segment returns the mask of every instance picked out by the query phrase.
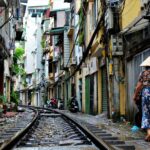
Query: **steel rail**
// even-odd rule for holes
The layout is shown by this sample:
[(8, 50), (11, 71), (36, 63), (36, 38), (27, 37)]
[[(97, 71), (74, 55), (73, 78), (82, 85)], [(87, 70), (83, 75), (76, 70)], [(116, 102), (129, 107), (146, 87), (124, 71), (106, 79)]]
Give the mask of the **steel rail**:
[(17, 132), (10, 140), (8, 140), (5, 142), (0, 146), (0, 150), (8, 150), (14, 147), (14, 144), (15, 146), (17, 142), (18, 144), (18, 142), (28, 131), (33, 125), (37, 119), (39, 114), (38, 111), (32, 108), (31, 108), (35, 113), (35, 115), (31, 122), (23, 129), (22, 130)]
[(80, 129), (84, 132), (93, 143), (99, 148), (103, 150), (115, 150), (115, 148), (113, 148), (110, 144), (103, 142), (105, 141), (101, 139), (96, 137), (88, 128), (77, 121), (73, 119), (67, 115), (62, 112), (55, 110), (54, 109), (55, 112), (60, 114), (71, 121), (72, 122)]
[(29, 106), (29, 108), (34, 108), (38, 109), (49, 110), (55, 113), (60, 114), (64, 117), (72, 122), (86, 135), (87, 135), (90, 140), (99, 148), (103, 150), (114, 150), (116, 149), (109, 144), (110, 143), (105, 143), (105, 141), (95, 136), (88, 128), (77, 121), (73, 119), (64, 113), (54, 109), (49, 108), (45, 108), (39, 107)]
[(78, 128), (87, 136), (96, 147), (102, 150), (116, 150), (111, 144), (107, 143), (102, 139), (99, 137), (98, 137), (91, 132), (93, 131), (91, 131), (83, 124), (82, 124), (78, 121), (72, 118), (68, 115), (64, 113), (59, 111), (60, 110), (56, 110), (49, 108), (37, 107), (31, 106), (27, 106), (19, 105), (22, 107), (26, 107), (31, 109), (35, 111), (36, 113), (36, 114), (33, 119), (32, 122), (27, 125), (26, 128), (23, 129), (14, 136), (8, 141), (4, 143), (3, 144), (0, 148), (0, 150), (7, 150), (12, 148), (15, 147), (20, 140), (29, 130), (34, 124), (35, 122), (38, 118), (37, 118), (39, 114), (39, 112), (40, 110), (45, 111), (43, 110), (48, 111), (50, 111), (57, 114), (61, 114), (63, 116), (61, 117), (67, 118), (65, 119), (71, 122), (77, 126), (77, 128)]

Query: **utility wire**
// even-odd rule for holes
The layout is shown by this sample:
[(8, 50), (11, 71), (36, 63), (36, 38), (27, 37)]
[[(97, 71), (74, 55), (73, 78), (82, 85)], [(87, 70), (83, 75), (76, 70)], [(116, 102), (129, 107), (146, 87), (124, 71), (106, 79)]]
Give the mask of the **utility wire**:
[(127, 0), (123, 0), (122, 4), (122, 8), (120, 12), (119, 12), (121, 15), (125, 7), (125, 1)]
[(83, 52), (83, 56), (79, 64), (76, 68), (74, 72), (66, 79), (64, 80), (68, 80), (75, 75), (75, 74), (80, 68), (82, 64), (86, 58), (88, 54), (92, 44), (94, 40), (95, 36), (97, 33), (97, 32), (100, 28), (100, 24), (102, 23), (103, 19), (105, 13), (103, 13), (98, 22), (93, 34), (88, 45), (86, 49), (87, 50)]
[(94, 40), (95, 36), (96, 35), (98, 30), (100, 29), (100, 25), (103, 21), (103, 20), (105, 13), (104, 11), (106, 7), (106, 5), (105, 1), (102, 0), (103, 9), (103, 13), (100, 18), (94, 31), (93, 35), (92, 35), (89, 43), (86, 49), (87, 50), (83, 52), (83, 56), (80, 62), (77, 66), (75, 70), (70, 76), (65, 79), (65, 81), (69, 80), (69, 79), (75, 75), (75, 74), (80, 68), (82, 64), (85, 60), (88, 54), (92, 44)]
[[(135, 22), (132, 26), (127, 29), (124, 33), (125, 34), (128, 32), (134, 27), (142, 20), (144, 16), (141, 16), (141, 18)], [(150, 4), (149, 2), (147, 13), (146, 11), (146, 16), (147, 16), (150, 10)]]
[(13, 15), (12, 15), (4, 22), (6, 23), (3, 23), (0, 27), (1, 30), (13, 17)]

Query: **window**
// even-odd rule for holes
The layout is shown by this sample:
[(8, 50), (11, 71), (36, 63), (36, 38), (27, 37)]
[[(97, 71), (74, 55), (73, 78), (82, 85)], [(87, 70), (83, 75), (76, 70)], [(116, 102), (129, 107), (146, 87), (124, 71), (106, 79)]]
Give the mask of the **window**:
[(28, 84), (31, 84), (32, 74), (28, 74), (27, 76), (27, 80)]
[(35, 13), (35, 9), (29, 9), (29, 14)]

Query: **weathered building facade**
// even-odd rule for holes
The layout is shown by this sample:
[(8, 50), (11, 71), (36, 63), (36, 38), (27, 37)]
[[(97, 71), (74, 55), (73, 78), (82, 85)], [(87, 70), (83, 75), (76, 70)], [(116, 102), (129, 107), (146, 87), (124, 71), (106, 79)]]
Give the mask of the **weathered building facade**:
[(20, 13), (19, 15), (20, 1), (18, 0), (11, 0), (13, 1), (5, 0), (6, 1), (2, 0), (0, 2), (0, 94), (6, 97), (7, 101), (10, 102), (10, 95), (12, 88), (11, 90), (12, 83), (13, 85), (12, 73), (11, 69), (10, 69), (12, 65), (12, 59), (13, 53), (15, 49), (15, 42), (17, 35), (17, 25), (19, 21)]
[(135, 109), (132, 98), (134, 91), (136, 83), (137, 83), (138, 77), (143, 68), (139, 66), (143, 60), (147, 58), (150, 54), (149, 43), (150, 34), (149, 25), (149, 1), (139, 1), (133, 0), (131, 4), (130, 1), (126, 0), (124, 4), (124, 9), (122, 13), (122, 30), (124, 42), (124, 52), (125, 56), (124, 59), (126, 66), (125, 64), (126, 80), (126, 112), (127, 116), (131, 119), (133, 118), (133, 113)]
[[(93, 115), (103, 113), (107, 113), (108, 117), (116, 118), (124, 115), (131, 119), (135, 110), (133, 106), (132, 96), (134, 91), (134, 88), (138, 78), (137, 77), (142, 69), (138, 66), (145, 58), (149, 56), (149, 15), (148, 17), (149, 9), (149, 5), (148, 1), (133, 0), (132, 2), (128, 0), (109, 0), (105, 1), (101, 0), (64, 0), (59, 2), (60, 6), (58, 8), (58, 1), (50, 1), (50, 5), (44, 9), (39, 25), (42, 28), (39, 35), (40, 39), (36, 38), (32, 40), (32, 44), (38, 46), (34, 49), (41, 47), (39, 52), (35, 51), (28, 47), (28, 51), (31, 57), (26, 61), (29, 67), (30, 72), (26, 70), (29, 76), (35, 72), (39, 77), (43, 75), (42, 81), (44, 86), (42, 87), (45, 92), (46, 99), (50, 99), (53, 97), (64, 100), (66, 109), (67, 105), (71, 98), (75, 96), (78, 102), (80, 111)], [(36, 71), (32, 64), (36, 64), (36, 62), (32, 62), (28, 60), (34, 61), (33, 55), (38, 58), (38, 62), (40, 66)], [(36, 86), (31, 89), (31, 93), (36, 90), (36, 93), (41, 86)], [(42, 85), (40, 80), (36, 81), (36, 85)], [(63, 8), (62, 3), (68, 3), (67, 7)], [(32, 86), (32, 83), (28, 88), (29, 91)], [(36, 32), (34, 35), (35, 38), (38, 33)], [(42, 47), (38, 44), (42, 42)], [(43, 100), (40, 96), (39, 101)]]
[[(46, 85), (46, 81), (44, 79), (44, 66), (42, 62), (43, 53), (42, 44), (42, 29), (41, 25), (43, 16), (43, 11), (44, 13), (45, 9), (49, 8), (49, 1), (45, 0), (42, 4), (40, 0), (35, 2), (36, 1), (28, 0), (27, 5), (26, 12), (24, 18), (24, 34), (23, 32), (24, 40), (24, 46), (25, 52), (24, 57), (24, 61), (25, 77), (23, 76), (20, 77), (18, 86), (18, 90), (20, 93), (20, 100), (21, 100), (23, 104), (29, 104), (37, 106), (43, 106), (46, 98), (46, 93), (45, 89)], [(24, 84), (23, 79), (24, 78), (25, 78), (25, 83), (27, 84)]]

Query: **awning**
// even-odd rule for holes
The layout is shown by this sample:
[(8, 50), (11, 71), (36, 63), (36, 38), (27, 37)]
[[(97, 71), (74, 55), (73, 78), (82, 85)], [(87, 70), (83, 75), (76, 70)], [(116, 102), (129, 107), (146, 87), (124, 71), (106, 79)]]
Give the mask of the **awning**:
[(120, 33), (123, 34), (130, 34), (137, 31), (144, 29), (147, 25), (148, 27), (149, 22), (146, 18), (145, 20), (142, 16), (140, 16), (136, 19), (135, 20), (135, 21), (127, 27), (123, 29)]
[(45, 32), (45, 34), (54, 35), (58, 35), (63, 33), (64, 31), (64, 27), (61, 27), (57, 28), (53, 28), (50, 30)]
[(92, 46), (90, 50), (92, 54), (90, 55), (93, 57), (100, 57), (101, 55), (101, 51), (104, 49), (99, 43), (97, 39)]
[(99, 45), (96, 50), (93, 52), (92, 57), (100, 57), (102, 54), (102, 50), (105, 48), (100, 47)]

